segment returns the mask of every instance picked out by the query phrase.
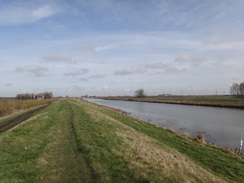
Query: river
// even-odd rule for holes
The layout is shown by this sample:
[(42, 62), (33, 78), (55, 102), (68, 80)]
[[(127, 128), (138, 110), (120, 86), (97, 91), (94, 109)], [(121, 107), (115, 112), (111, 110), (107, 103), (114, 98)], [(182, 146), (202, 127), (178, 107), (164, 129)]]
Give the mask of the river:
[(88, 101), (118, 109), (122, 110), (128, 113), (132, 116), (160, 126), (173, 129), (181, 133), (189, 133), (190, 136), (196, 137), (196, 135), (200, 133), (204, 135), (206, 140), (213, 142), (218, 146), (233, 148), (239, 147), (241, 138), (241, 135), (244, 131), (244, 110), (240, 109), (235, 109), (212, 107), (195, 106), (185, 105), (172, 104), (154, 103), (143, 102), (121, 101), (111, 100), (93, 99), (89, 98)]

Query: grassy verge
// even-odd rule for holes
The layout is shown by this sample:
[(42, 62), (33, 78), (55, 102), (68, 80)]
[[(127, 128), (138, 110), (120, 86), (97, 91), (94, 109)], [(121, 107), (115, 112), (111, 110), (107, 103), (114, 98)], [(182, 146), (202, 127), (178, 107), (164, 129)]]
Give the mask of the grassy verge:
[(105, 97), (102, 99), (113, 100), (119, 100), (130, 101), (149, 102), (163, 103), (180, 104), (191, 105), (210, 106), (223, 107), (227, 107), (244, 108), (244, 98), (232, 96), (168, 96), (166, 97), (145, 97), (141, 98), (135, 97)]
[(168, 131), (161, 128), (127, 116), (116, 111), (80, 100), (62, 100), (54, 103), (34, 117), (26, 121), (17, 127), (0, 135), (0, 180), (3, 182), (124, 182), (222, 182), (244, 182), (244, 160), (219, 148), (206, 146)]
[(70, 114), (66, 110), (67, 106), (62, 102), (57, 102), (47, 108), (34, 117), (24, 122), (20, 125), (12, 130), (4, 133), (0, 135), (0, 142), (1, 146), (0, 153), (0, 178), (1, 182), (79, 182), (80, 178), (78, 172), (78, 166), (75, 159), (75, 147), (69, 123)]

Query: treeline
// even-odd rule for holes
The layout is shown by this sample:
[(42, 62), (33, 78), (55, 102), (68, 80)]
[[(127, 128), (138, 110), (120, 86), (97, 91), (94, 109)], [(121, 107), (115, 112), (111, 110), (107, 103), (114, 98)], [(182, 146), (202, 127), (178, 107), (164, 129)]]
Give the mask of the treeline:
[(52, 92), (46, 92), (42, 93), (34, 94), (35, 93), (30, 94), (26, 93), (27, 94), (17, 94), (16, 97), (17, 100), (24, 100), (39, 99), (49, 99), (53, 98), (53, 96)]
[(230, 94), (233, 95), (237, 96), (238, 97), (239, 96), (244, 97), (244, 82), (239, 83), (241, 84), (235, 83), (234, 82), (230, 88)]

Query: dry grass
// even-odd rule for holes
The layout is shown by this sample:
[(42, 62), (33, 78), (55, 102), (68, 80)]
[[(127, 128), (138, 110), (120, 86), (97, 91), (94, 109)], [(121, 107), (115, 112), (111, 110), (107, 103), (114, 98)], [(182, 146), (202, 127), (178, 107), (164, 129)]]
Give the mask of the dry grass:
[(17, 111), (23, 110), (38, 106), (50, 103), (57, 100), (53, 99), (43, 100), (23, 100), (5, 99), (0, 99), (0, 117), (7, 116), (5, 115), (10, 115), (16, 112)]
[(157, 142), (150, 138), (137, 132), (138, 131), (127, 130), (122, 133), (117, 131), (117, 135), (121, 137), (123, 141), (122, 151), (117, 153), (124, 156), (130, 164), (130, 168), (135, 174), (139, 178), (148, 178), (153, 181), (156, 181), (155, 178), (160, 181), (169, 180), (176, 182), (226, 182), (221, 179), (208, 172), (208, 171), (200, 167), (194, 163), (189, 159), (175, 150)]

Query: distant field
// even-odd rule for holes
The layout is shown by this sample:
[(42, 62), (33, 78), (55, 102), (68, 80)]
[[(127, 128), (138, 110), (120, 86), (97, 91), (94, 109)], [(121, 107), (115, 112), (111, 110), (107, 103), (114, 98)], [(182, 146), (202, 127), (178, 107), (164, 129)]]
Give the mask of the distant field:
[[(197, 141), (183, 136), (162, 128), (128, 116), (112, 109), (85, 101), (72, 99), (56, 101), (18, 126), (13, 129), (0, 134), (0, 178), (1, 182), (47, 182), (51, 183), (62, 182), (95, 182), (100, 183), (153, 182), (244, 182), (244, 159), (225, 149), (203, 144)], [(10, 118), (5, 118), (5, 122)]]
[(244, 108), (244, 98), (232, 96), (167, 96), (165, 97), (144, 97), (140, 98), (136, 97), (102, 97), (102, 99), (113, 100), (118, 100), (137, 101), (151, 102), (168, 103), (178, 104), (195, 105), (211, 106), (228, 107), (233, 107)]

